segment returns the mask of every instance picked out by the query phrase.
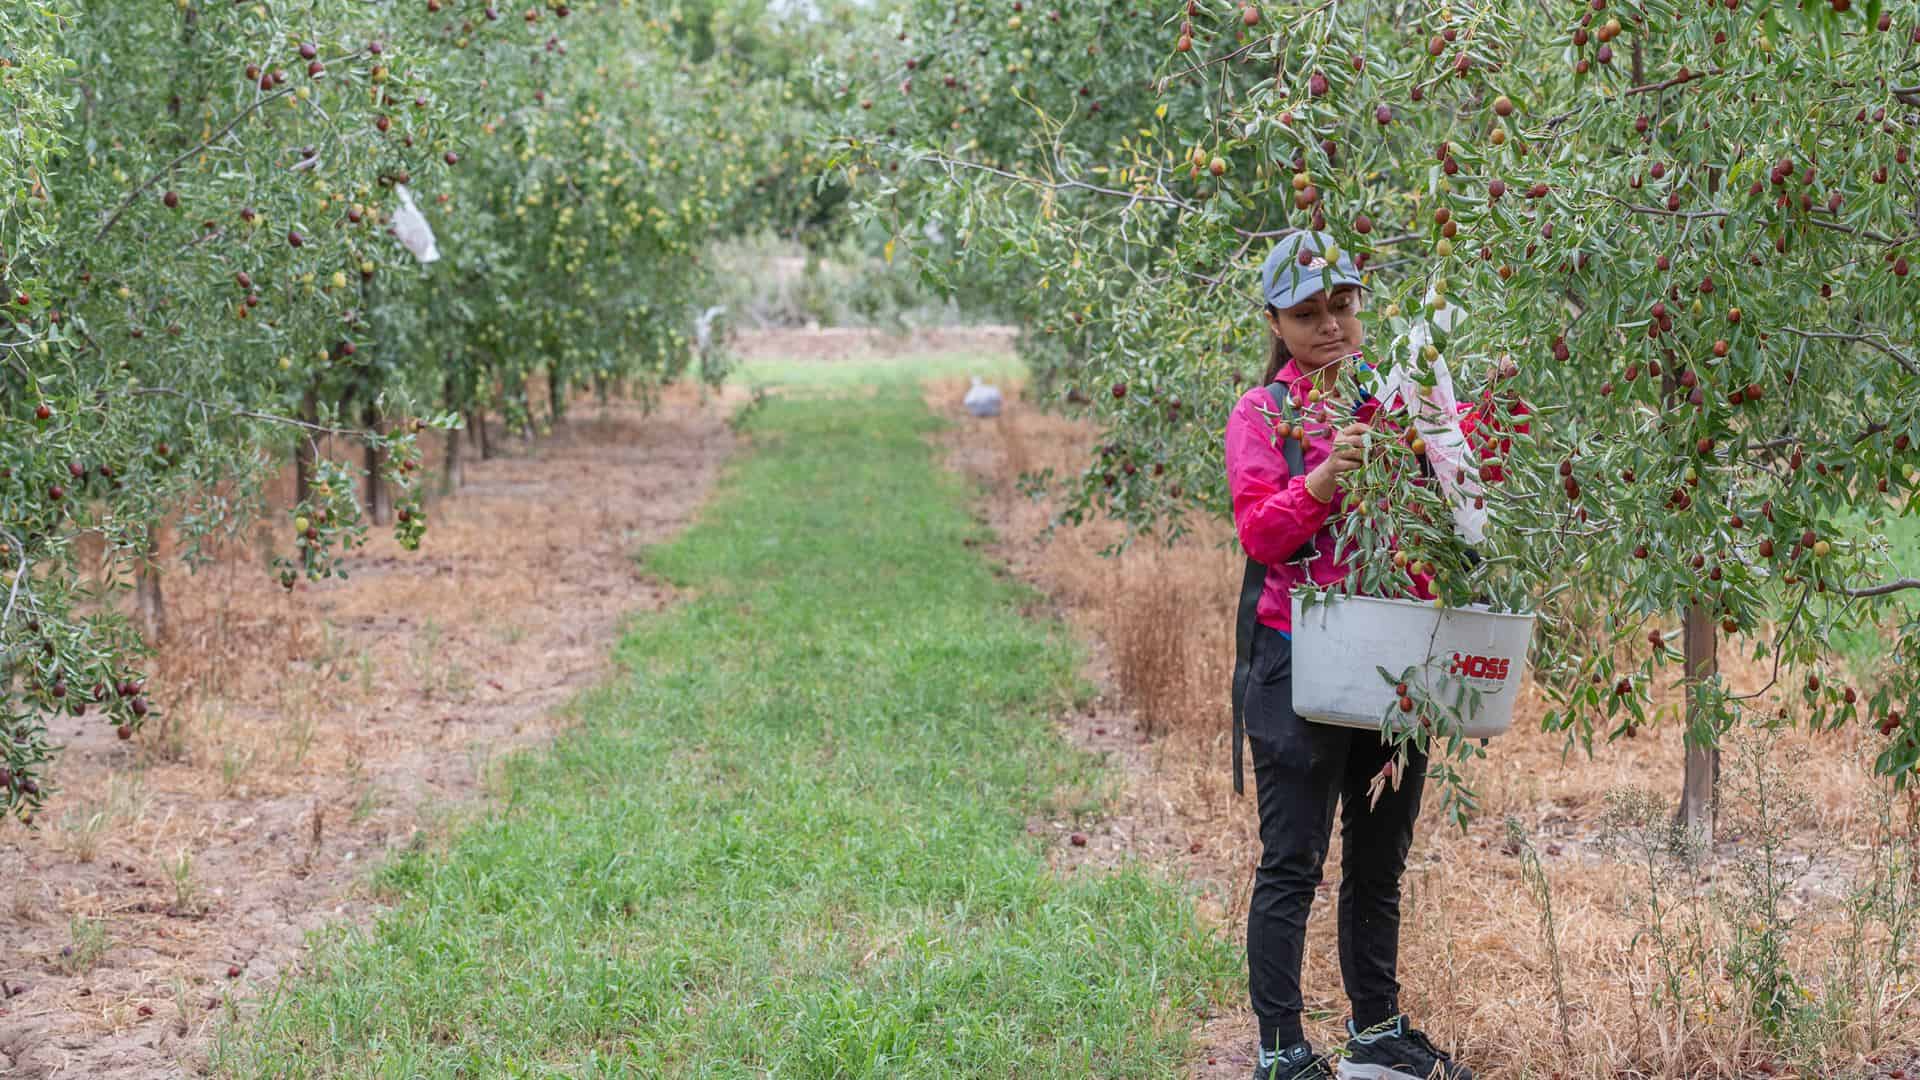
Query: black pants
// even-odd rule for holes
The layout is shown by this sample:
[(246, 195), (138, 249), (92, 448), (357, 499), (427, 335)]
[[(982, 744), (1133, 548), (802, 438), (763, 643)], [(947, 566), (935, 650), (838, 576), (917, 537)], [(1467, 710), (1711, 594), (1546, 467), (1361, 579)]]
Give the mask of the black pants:
[(1298, 1042), (1303, 1002), (1300, 983), (1307, 920), (1328, 849), (1336, 802), (1341, 804), (1342, 872), (1337, 913), (1339, 956), (1344, 986), (1360, 1028), (1383, 1021), (1396, 1014), (1400, 883), (1420, 804), (1427, 761), (1416, 750), (1396, 791), (1389, 785), (1369, 810), (1368, 785), (1393, 753), (1378, 730), (1339, 727), (1304, 721), (1292, 709), (1291, 642), (1265, 624), (1256, 626), (1245, 703), (1245, 719), (1256, 781), (1262, 851), (1251, 899), (1247, 944), (1251, 1003), (1260, 1024), (1263, 1044)]

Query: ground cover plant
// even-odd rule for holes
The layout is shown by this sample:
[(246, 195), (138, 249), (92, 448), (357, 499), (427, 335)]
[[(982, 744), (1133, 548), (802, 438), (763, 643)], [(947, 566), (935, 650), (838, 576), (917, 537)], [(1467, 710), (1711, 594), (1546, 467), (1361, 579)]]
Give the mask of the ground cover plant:
[(370, 934), (344, 934), (317, 950), (313, 972), (267, 1002), (256, 1026), (234, 1030), (214, 1057), (222, 1075), (465, 1075), (558, 1066), (579, 1074), (1161, 1076), (1186, 1056), (1193, 1010), (1231, 985), (1237, 953), (1196, 919), (1185, 892), (1143, 866), (1110, 876), (1057, 877), (1026, 825), (1031, 815), (1072, 819), (1101, 807), (1050, 804), (1100, 765), (1055, 740), (1048, 716), (1080, 695), (1077, 647), (1056, 627), (1021, 616), (1026, 596), (970, 548), (980, 534), (922, 437), (934, 428), (910, 383), (871, 397), (766, 402), (744, 428), (754, 443), (695, 527), (642, 561), (691, 595), (684, 608), (636, 620), (615, 656), (627, 672), (581, 702), (578, 730), (510, 767), (498, 810), (450, 843), (394, 861), (379, 878), (393, 909)]

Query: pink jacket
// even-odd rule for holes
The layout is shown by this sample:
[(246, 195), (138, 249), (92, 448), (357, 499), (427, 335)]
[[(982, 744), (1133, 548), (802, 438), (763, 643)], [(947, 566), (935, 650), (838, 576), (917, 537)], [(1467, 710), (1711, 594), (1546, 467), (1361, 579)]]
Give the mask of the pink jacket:
[[(1246, 555), (1269, 567), (1256, 615), (1261, 623), (1291, 634), (1291, 591), (1310, 576), (1317, 585), (1333, 585), (1350, 573), (1350, 564), (1334, 558), (1334, 513), (1345, 494), (1337, 485), (1332, 501), (1323, 504), (1307, 491), (1305, 476), (1291, 476), (1270, 424), (1259, 410), (1273, 411), (1266, 388), (1257, 385), (1242, 396), (1229, 417), (1225, 433), (1225, 461), (1236, 531)], [(1331, 433), (1324, 424), (1309, 424), (1302, 457), (1309, 472), (1328, 457), (1332, 448)], [(1480, 405), (1461, 403), (1462, 429), (1483, 458), (1495, 453), (1494, 441), (1473, 438), (1486, 419), (1485, 401)], [(1294, 361), (1289, 361), (1276, 378), (1289, 386), (1296, 409), (1305, 412), (1308, 385)], [(1407, 595), (1431, 600), (1430, 576), (1408, 574)], [(1309, 538), (1318, 550), (1306, 567), (1285, 561)], [(1371, 399), (1361, 406), (1355, 419), (1371, 422), (1380, 405)], [(1524, 405), (1514, 407), (1514, 415), (1524, 415)], [(1509, 439), (1500, 439), (1502, 452), (1510, 446)]]

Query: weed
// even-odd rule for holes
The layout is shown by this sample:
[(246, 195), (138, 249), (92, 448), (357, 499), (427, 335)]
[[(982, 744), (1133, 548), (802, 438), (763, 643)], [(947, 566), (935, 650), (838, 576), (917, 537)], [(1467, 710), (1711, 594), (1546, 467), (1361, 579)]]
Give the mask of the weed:
[(445, 630), (436, 620), (429, 618), (422, 625), (409, 653), (410, 676), (427, 694), (462, 701), (471, 693), (475, 682), (473, 674), (464, 665), (448, 661), (442, 646)]
[(309, 817), (308, 840), (307, 848), (302, 858), (300, 865), (303, 871), (310, 869), (314, 859), (318, 857), (323, 843), (325, 828), (324, 809), (317, 803), (312, 809)]
[(1722, 829), (1740, 840), (1739, 853), (1731, 863), (1736, 887), (1725, 891), (1732, 936), (1726, 961), (1728, 974), (1762, 1031), (1770, 1040), (1807, 1047), (1818, 1042), (1807, 1028), (1814, 1018), (1805, 1008), (1812, 995), (1799, 983), (1789, 965), (1786, 946), (1795, 926), (1785, 904), (1788, 892), (1813, 864), (1810, 856), (1789, 851), (1790, 820), (1807, 809), (1810, 799), (1793, 778), (1804, 761), (1804, 752), (1787, 752), (1787, 765), (1780, 764), (1777, 735), (1769, 731), (1748, 729), (1732, 740), (1723, 782), (1726, 816)]
[(106, 826), (106, 812), (89, 804), (84, 804), (67, 810), (62, 814), (61, 827), (66, 849), (78, 863), (91, 863), (97, 855), (101, 834)]
[(285, 750), (284, 759), (286, 767), (290, 770), (297, 770), (304, 762), (311, 748), (316, 734), (317, 720), (311, 707), (303, 706), (294, 710), (282, 732)]
[(353, 652), (354, 646), (350, 636), (339, 632), (331, 620), (320, 620), (321, 640), (319, 652), (314, 664), (315, 670), (329, 670), (337, 668)]
[(1875, 1052), (1885, 1046), (1904, 1007), (1920, 989), (1920, 864), (1911, 839), (1920, 835), (1920, 789), (1897, 790), (1891, 779), (1875, 778), (1872, 782), (1873, 825), (1865, 861), (1852, 878), (1845, 903), (1848, 929), (1823, 989), (1823, 1012), (1835, 1018), (1844, 1047), (1855, 1052)]
[(175, 858), (163, 864), (175, 896), (174, 910), (181, 914), (198, 914), (201, 909), (202, 894), (200, 885), (196, 877), (191, 853), (184, 847), (177, 851)]
[(147, 790), (144, 774), (138, 771), (130, 773), (118, 773), (108, 778), (105, 802), (110, 824), (136, 823), (145, 818), (152, 801), (152, 796)]
[(28, 883), (21, 881), (16, 881), (9, 884), (8, 900), (5, 911), (14, 922), (24, 925), (36, 924), (43, 921), (41, 909), (35, 904), (28, 891)]
[(113, 827), (137, 821), (144, 817), (150, 801), (141, 774), (114, 774), (109, 778), (104, 798), (98, 801), (82, 803), (69, 808), (62, 814), (61, 829), (66, 850), (80, 863), (90, 863), (96, 858), (105, 833)]
[(1574, 1054), (1570, 1031), (1569, 1006), (1565, 985), (1563, 961), (1553, 907), (1551, 885), (1537, 852), (1517, 818), (1507, 817), (1506, 826), (1509, 848), (1516, 850), (1521, 860), (1522, 875), (1532, 895), (1540, 907), (1540, 932), (1550, 960), (1558, 1033), (1564, 1060), (1571, 1063)]
[(476, 684), (475, 677), (471, 669), (464, 664), (455, 661), (447, 663), (441, 668), (440, 691), (443, 696), (455, 701), (465, 701), (469, 699)]
[(436, 682), (441, 640), (445, 632), (436, 619), (430, 617), (423, 620), (409, 647), (409, 668), (414, 683), (430, 690)]
[(222, 710), (224, 706), (214, 699), (202, 698), (191, 708), (184, 706), (163, 710), (143, 727), (139, 743), (144, 760), (149, 762), (175, 764), (189, 762), (193, 756), (190, 717), (195, 711), (203, 713)]
[(349, 737), (342, 768), (343, 778), (353, 785), (359, 785), (365, 781), (365, 761), (361, 751), (360, 740)]
[[(1650, 945), (1654, 976), (1650, 986), (1630, 976), (1628, 989), (1637, 1015), (1639, 995), (1644, 992), (1651, 1014), (1634, 1029), (1637, 1056), (1656, 1056), (1662, 1069), (1675, 1072), (1699, 1053), (1699, 1034), (1710, 1027), (1721, 1008), (1711, 985), (1717, 957), (1707, 896), (1701, 888), (1704, 850), (1698, 837), (1676, 822), (1666, 800), (1646, 789), (1632, 788), (1608, 792), (1599, 841), (1600, 849), (1631, 865), (1635, 875), (1631, 884), (1639, 925), (1631, 944)], [(1643, 1045), (1649, 1033), (1659, 1041), (1656, 1048)]]
[(1809, 973), (1797, 948), (1801, 886), (1824, 859), (1844, 857), (1836, 848), (1821, 854), (1795, 846), (1793, 823), (1810, 815), (1812, 802), (1803, 782), (1807, 753), (1770, 729), (1752, 727), (1728, 739), (1719, 839), (1730, 850), (1711, 889), (1699, 888), (1706, 875), (1696, 838), (1674, 821), (1667, 803), (1641, 790), (1610, 794), (1603, 841), (1634, 864), (1640, 927), (1634, 942), (1650, 944), (1654, 981), (1647, 998), (1654, 1014), (1636, 1038), (1656, 1037), (1657, 1069), (1679, 1073), (1751, 1059), (1784, 1062), (1813, 1075), (1829, 1075), (1836, 1064), (1880, 1043), (1880, 1032), (1902, 1006), (1897, 989), (1915, 970), (1910, 954), (1920, 910), (1920, 883), (1912, 880), (1912, 855), (1895, 822), (1891, 789), (1882, 795), (1880, 824), (1868, 864), (1857, 872), (1846, 906), (1848, 928), (1821, 973)]
[(95, 968), (108, 947), (104, 922), (82, 916), (75, 916), (70, 919), (70, 943), (62, 947), (53, 965), (60, 971), (70, 976), (84, 974)]
[(357, 825), (370, 818), (379, 808), (382, 802), (379, 792), (373, 784), (366, 784), (361, 790), (350, 812), (350, 823)]
[(496, 744), (490, 740), (476, 740), (468, 743), (465, 749), (465, 755), (475, 785), (483, 790), (489, 790), (496, 773)]
[(751, 387), (748, 401), (734, 410), (727, 418), (726, 423), (730, 430), (737, 435), (745, 429), (755, 415), (761, 412), (770, 398), (767, 387), (756, 384)]
[(227, 743), (222, 748), (221, 767), (222, 789), (223, 794), (230, 796), (237, 791), (254, 763), (256, 752), (252, 745), (243, 746), (235, 743)]
[(192, 1005), (191, 992), (188, 982), (177, 974), (170, 981), (170, 988), (175, 1009), (175, 1027), (177, 1034), (184, 1037), (191, 1031), (192, 1019), (196, 1012)]

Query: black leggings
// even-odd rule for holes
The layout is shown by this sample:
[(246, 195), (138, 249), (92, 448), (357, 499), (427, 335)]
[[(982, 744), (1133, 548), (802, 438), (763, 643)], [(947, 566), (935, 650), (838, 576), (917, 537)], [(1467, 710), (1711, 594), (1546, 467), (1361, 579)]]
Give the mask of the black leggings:
[(1336, 803), (1341, 801), (1342, 871), (1337, 915), (1339, 956), (1345, 990), (1361, 1029), (1390, 1018), (1398, 1011), (1397, 961), (1401, 878), (1419, 810), (1427, 761), (1415, 750), (1397, 791), (1389, 785), (1370, 811), (1368, 785), (1393, 753), (1378, 731), (1306, 722), (1292, 708), (1290, 641), (1262, 623), (1256, 627), (1245, 702), (1245, 719), (1256, 781), (1262, 848), (1249, 910), (1247, 946), (1251, 1002), (1266, 1050), (1300, 1041), (1301, 971), (1307, 920), (1328, 849)]

